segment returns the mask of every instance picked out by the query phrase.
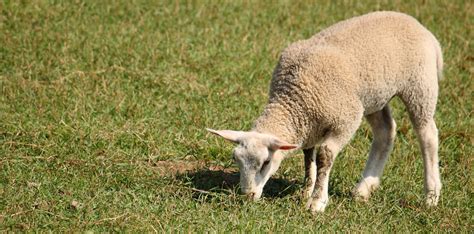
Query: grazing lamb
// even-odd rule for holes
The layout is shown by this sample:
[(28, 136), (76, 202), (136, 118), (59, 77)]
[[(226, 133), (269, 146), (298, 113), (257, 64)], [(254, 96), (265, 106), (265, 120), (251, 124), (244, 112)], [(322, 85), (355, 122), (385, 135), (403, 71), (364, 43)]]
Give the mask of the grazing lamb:
[(242, 192), (257, 199), (261, 196), (264, 185), (270, 177), (278, 168), (283, 158), (290, 152), (300, 148), (304, 151), (305, 173), (305, 195), (309, 198), (307, 207), (313, 211), (323, 212), (328, 202), (328, 183), (330, 171), (337, 154), (349, 142), (365, 116), (373, 131), (373, 141), (362, 179), (352, 192), (358, 199), (367, 200), (372, 192), (379, 184), (384, 165), (393, 146), (396, 132), (396, 125), (391, 115), (388, 103), (393, 97), (398, 96), (406, 106), (413, 126), (419, 139), (424, 165), (426, 204), (430, 206), (436, 206), (440, 195), (441, 185), (438, 163), (438, 139), (434, 116), (438, 93), (438, 80), (441, 76), (443, 63), (440, 45), (433, 35), (415, 19), (405, 14), (394, 12), (375, 12), (340, 22), (322, 31), (311, 38), (294, 43), (284, 50), (274, 71), (269, 94), (269, 100), (262, 114), (255, 122), (251, 131), (207, 130), (237, 144), (233, 152), (233, 156), (240, 169), (240, 183)]

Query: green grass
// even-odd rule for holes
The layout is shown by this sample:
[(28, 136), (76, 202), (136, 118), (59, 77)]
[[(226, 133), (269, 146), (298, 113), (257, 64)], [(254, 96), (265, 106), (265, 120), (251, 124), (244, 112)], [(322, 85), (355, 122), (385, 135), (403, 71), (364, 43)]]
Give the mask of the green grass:
[[(36, 1), (2, 1), (0, 8), (0, 230), (29, 230), (48, 229), (56, 231), (75, 230), (111, 231), (115, 230), (142, 231), (232, 231), (376, 231), (421, 232), (442, 231), (470, 232), (474, 229), (473, 174), (473, 94), (472, 75), (474, 71), (472, 42), (474, 18), (473, 1), (336, 1), (251, 1), (203, 2), (155, 1)], [(246, 201), (238, 195), (235, 183), (237, 177), (230, 157), (231, 145), (206, 133), (204, 127), (239, 129), (248, 129), (265, 104), (270, 77), (280, 51), (290, 43), (305, 38), (338, 21), (375, 10), (397, 10), (413, 15), (438, 37), (442, 45), (445, 59), (445, 78), (440, 82), (441, 91), (436, 119), (440, 132), (440, 152), (443, 186), (441, 202), (437, 208), (429, 209), (423, 206), (422, 162), (418, 146), (403, 105), (396, 99), (392, 105), (398, 128), (396, 144), (386, 168), (381, 188), (366, 205), (352, 201), (349, 192), (360, 177), (369, 147), (371, 134), (365, 122), (353, 140), (338, 157), (330, 179), (331, 202), (324, 214), (313, 215), (306, 211), (300, 196), (303, 173), (302, 153), (287, 159), (266, 189), (265, 198), (257, 203)], [(173, 174), (176, 169), (197, 162), (205, 163), (192, 172)], [(171, 161), (173, 168), (159, 164), (163, 160)]]

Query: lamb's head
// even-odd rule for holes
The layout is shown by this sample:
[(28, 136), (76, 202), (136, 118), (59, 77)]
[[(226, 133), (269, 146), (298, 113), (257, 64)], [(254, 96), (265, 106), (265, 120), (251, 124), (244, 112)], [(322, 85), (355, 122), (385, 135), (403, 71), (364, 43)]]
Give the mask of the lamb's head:
[(289, 150), (297, 148), (297, 145), (287, 143), (279, 139), (275, 136), (251, 131), (252, 132), (224, 130), (218, 130), (206, 129), (212, 133), (218, 135), (238, 145), (233, 149), (233, 157), (240, 170), (240, 182), (241, 192), (256, 200), (261, 197), (264, 185), (268, 180), (276, 171), (279, 167), (284, 156), (281, 152), (281, 150)]

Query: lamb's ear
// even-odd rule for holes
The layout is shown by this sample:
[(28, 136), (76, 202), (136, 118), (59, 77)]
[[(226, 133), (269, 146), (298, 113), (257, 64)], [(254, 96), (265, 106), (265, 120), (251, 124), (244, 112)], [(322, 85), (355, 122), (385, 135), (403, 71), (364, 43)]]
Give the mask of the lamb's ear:
[(225, 139), (230, 141), (234, 143), (239, 143), (239, 138), (242, 137), (243, 133), (241, 131), (223, 130), (215, 130), (207, 128), (206, 129), (207, 131), (214, 134), (222, 137)]
[(277, 138), (273, 140), (272, 140), (269, 147), (270, 149), (275, 151), (278, 150), (289, 150), (294, 149), (299, 147), (299, 145), (293, 144), (288, 143)]

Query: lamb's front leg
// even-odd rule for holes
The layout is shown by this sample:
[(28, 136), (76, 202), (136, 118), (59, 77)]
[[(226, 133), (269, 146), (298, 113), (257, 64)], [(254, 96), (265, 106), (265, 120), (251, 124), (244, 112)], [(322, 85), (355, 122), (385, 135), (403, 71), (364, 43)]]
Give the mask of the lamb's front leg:
[(310, 198), (314, 190), (315, 185), (316, 181), (316, 158), (314, 152), (314, 147), (312, 148), (303, 150), (304, 156), (305, 170), (304, 187), (303, 194), (304, 198)]
[(343, 129), (347, 131), (338, 134), (332, 133), (325, 139), (319, 148), (315, 158), (317, 171), (316, 174), (316, 181), (312, 195), (309, 199), (307, 204), (307, 208), (311, 209), (312, 212), (323, 212), (328, 203), (329, 199), (328, 193), (329, 177), (330, 171), (333, 165), (334, 160), (339, 152), (343, 147), (351, 138), (353, 134), (361, 121), (357, 121)]
[[(330, 171), (333, 165), (333, 163), (337, 155), (347, 142), (349, 142), (355, 131), (356, 131), (360, 124), (363, 113), (361, 106), (351, 106), (343, 113), (346, 113), (344, 120), (338, 123), (336, 129), (332, 129), (327, 132), (316, 154), (316, 167), (317, 171), (316, 176), (316, 181), (312, 197), (308, 200), (307, 207), (313, 212), (323, 212), (328, 203), (329, 199), (328, 193), (329, 177)], [(346, 121), (351, 119), (354, 121)], [(349, 115), (354, 113), (354, 116)]]
[(328, 189), (329, 175), (335, 158), (340, 148), (338, 145), (332, 144), (332, 142), (328, 142), (321, 145), (316, 155), (316, 165), (317, 169), (316, 176), (316, 181), (312, 195), (309, 199), (307, 204), (307, 208), (314, 212), (323, 212), (327, 204), (329, 199), (328, 194)]

